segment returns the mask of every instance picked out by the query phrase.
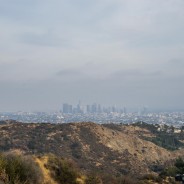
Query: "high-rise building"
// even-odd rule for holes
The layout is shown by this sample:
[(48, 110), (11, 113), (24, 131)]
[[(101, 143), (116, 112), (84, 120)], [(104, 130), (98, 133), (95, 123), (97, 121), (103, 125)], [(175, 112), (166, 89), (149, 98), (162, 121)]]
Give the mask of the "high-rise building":
[(100, 113), (102, 112), (101, 105), (99, 103), (98, 106), (97, 112)]
[(72, 113), (73, 111), (72, 105), (66, 104), (68, 103), (64, 103), (63, 106), (63, 113)]
[(73, 112), (73, 108), (72, 105), (69, 105), (68, 109), (68, 113), (72, 113)]
[(77, 106), (77, 113), (83, 113), (83, 108), (80, 101), (79, 102)]
[(69, 108), (67, 103), (66, 103), (64, 104), (63, 105), (63, 113), (68, 113), (68, 108)]
[(92, 110), (91, 108), (92, 112), (92, 113), (96, 113), (97, 111), (97, 104), (95, 102), (92, 106)]
[(86, 110), (87, 108), (87, 113), (91, 113), (91, 105), (87, 105)]

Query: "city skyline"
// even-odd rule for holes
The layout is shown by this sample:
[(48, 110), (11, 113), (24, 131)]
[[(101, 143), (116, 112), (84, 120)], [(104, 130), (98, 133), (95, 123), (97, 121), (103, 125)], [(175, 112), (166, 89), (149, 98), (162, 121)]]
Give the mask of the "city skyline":
[[(67, 113), (72, 113), (70, 114), (77, 113), (104, 113), (102, 112), (108, 113), (112, 112), (125, 113), (131, 113), (133, 112), (141, 114), (147, 113), (151, 113), (155, 112), (159, 113), (160, 112), (184, 112), (184, 110), (182, 109), (163, 109), (155, 108), (155, 109), (147, 105), (142, 105), (144, 104), (137, 106), (132, 106), (134, 107), (123, 105), (124, 104), (119, 105), (113, 104), (101, 104), (96, 102), (90, 103), (81, 102), (81, 100), (79, 100), (78, 103), (71, 103), (65, 102), (60, 105), (59, 111), (66, 113), (62, 110), (65, 108), (67, 108)], [(94, 110), (91, 109), (96, 109)], [(114, 109), (116, 110), (113, 110)]]
[(82, 104), (80, 101), (78, 104), (74, 104), (64, 103), (62, 105), (61, 112), (66, 113), (72, 113), (70, 114), (75, 113), (104, 113), (117, 112), (126, 113), (126, 107), (117, 107), (116, 105), (106, 106), (98, 103), (86, 104)]

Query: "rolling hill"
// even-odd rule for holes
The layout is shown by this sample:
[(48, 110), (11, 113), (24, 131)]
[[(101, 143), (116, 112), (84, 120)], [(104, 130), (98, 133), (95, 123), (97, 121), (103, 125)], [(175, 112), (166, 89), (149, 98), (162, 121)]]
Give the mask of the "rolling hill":
[(150, 131), (142, 127), (136, 126), (118, 125), (110, 124), (101, 125), (89, 122), (78, 123), (60, 124), (22, 123), (13, 121), (0, 122), (0, 132), (1, 136), (0, 143), (0, 151), (20, 150), (22, 153), (29, 154), (41, 154), (52, 153), (59, 156), (74, 160), (82, 170), (86, 172), (94, 170), (95, 171), (108, 173), (109, 171), (115, 175), (128, 174), (136, 175), (138, 176), (159, 171), (162, 166), (169, 161), (174, 159), (178, 156), (183, 154), (183, 150), (175, 151), (170, 151), (158, 146), (153, 143), (142, 138), (142, 136), (147, 137), (154, 137), (155, 135)]

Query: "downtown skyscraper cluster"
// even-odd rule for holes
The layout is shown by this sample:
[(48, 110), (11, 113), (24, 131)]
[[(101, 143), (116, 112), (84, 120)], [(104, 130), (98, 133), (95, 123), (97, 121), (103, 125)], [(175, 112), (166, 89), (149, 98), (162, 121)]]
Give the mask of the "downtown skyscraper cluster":
[(80, 101), (77, 105), (74, 105), (76, 106), (66, 103), (65, 102), (62, 106), (61, 112), (65, 114), (70, 114), (83, 113), (81, 114), (86, 113), (112, 113), (110, 112), (115, 113), (117, 112), (122, 113), (126, 113), (127, 111), (126, 107), (120, 108), (119, 108), (114, 105), (115, 106), (110, 106), (106, 107), (101, 105), (102, 104), (92, 103), (94, 104), (81, 105)]

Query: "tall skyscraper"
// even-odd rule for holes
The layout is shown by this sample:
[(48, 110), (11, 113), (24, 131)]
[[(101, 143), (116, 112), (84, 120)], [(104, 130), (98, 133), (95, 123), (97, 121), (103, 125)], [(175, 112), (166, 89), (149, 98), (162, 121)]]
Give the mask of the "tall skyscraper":
[(87, 105), (87, 113), (91, 113), (91, 105)]
[(98, 106), (97, 112), (100, 113), (102, 112), (101, 105), (99, 103)]
[(97, 104), (95, 102), (92, 106), (92, 113), (96, 113), (97, 111)]
[(68, 103), (64, 103), (63, 106), (63, 113), (72, 113), (73, 111), (72, 105), (66, 104)]

